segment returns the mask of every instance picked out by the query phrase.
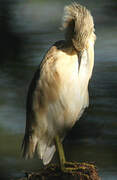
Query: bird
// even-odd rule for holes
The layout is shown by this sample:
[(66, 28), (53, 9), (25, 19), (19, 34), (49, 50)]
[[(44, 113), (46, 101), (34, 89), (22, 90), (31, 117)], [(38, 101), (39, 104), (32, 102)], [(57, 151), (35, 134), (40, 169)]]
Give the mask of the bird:
[(79, 4), (74, 2), (64, 7), (64, 13), (62, 23), (62, 30), (64, 31), (65, 39), (55, 42), (49, 49), (42, 60), (35, 73), (30, 84), (27, 97), (26, 110), (26, 124), (25, 133), (22, 144), (23, 156), (26, 158), (32, 158), (36, 151), (45, 166), (51, 162), (51, 161), (56, 150), (59, 156), (60, 167), (63, 172), (66, 168), (65, 163), (68, 161), (66, 161), (63, 147), (62, 143), (64, 139), (67, 134), (77, 121), (78, 121), (89, 104), (89, 100), (88, 85), (91, 78), (94, 64), (94, 46), (96, 38), (93, 18), (90, 12), (86, 7)]

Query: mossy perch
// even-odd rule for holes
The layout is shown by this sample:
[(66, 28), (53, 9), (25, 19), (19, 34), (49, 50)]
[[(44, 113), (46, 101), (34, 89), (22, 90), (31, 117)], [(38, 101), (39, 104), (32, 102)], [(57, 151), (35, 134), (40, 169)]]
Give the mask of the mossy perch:
[[(67, 172), (62, 172), (59, 166), (52, 164), (53, 165), (49, 165), (45, 167), (38, 172), (36, 172), (26, 173), (26, 177), (19, 179), (20, 180), (101, 180), (101, 179), (98, 174), (97, 170), (94, 164), (88, 163), (79, 163), (75, 162), (73, 163), (72, 164), (72, 168), (76, 169), (75, 170), (70, 172), (71, 171)], [(70, 162), (70, 166), (71, 168), (71, 164)]]

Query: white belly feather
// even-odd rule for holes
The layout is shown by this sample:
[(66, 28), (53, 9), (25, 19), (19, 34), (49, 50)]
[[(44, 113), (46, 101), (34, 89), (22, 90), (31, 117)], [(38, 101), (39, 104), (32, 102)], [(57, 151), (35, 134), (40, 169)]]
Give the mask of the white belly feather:
[[(58, 129), (58, 131), (64, 129), (64, 133), (65, 132), (65, 128), (67, 129), (71, 128), (74, 124), (81, 116), (84, 110), (88, 105), (89, 104), (88, 91), (88, 83), (89, 79), (88, 74), (87, 55), (86, 51), (85, 51), (82, 57), (80, 66), (79, 68), (78, 57), (79, 56), (75, 55), (71, 57), (66, 55), (66, 54), (61, 53), (62, 59), (61, 57), (56, 66), (58, 72), (60, 76), (61, 82), (61, 86), (59, 94), (60, 99), (56, 102), (54, 104), (50, 104), (49, 107), (48, 115), (48, 119), (50, 119), (50, 123), (47, 124), (55, 124), (49, 128), (47, 129), (53, 129), (54, 126), (54, 130)], [(54, 132), (52, 130), (50, 133)]]

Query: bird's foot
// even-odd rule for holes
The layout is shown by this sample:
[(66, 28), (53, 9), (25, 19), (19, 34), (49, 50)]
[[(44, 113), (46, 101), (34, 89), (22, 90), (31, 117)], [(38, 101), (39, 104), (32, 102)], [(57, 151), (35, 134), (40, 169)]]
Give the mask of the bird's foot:
[(77, 171), (81, 171), (79, 170), (84, 171), (88, 168), (91, 167), (95, 166), (94, 165), (87, 163), (82, 163), (82, 166), (81, 163), (73, 162), (65, 162), (61, 168), (61, 170), (65, 173), (73, 173)]
[(78, 170), (78, 167), (76, 163), (74, 162), (65, 162), (61, 168), (61, 170), (65, 173), (69, 173), (74, 172)]

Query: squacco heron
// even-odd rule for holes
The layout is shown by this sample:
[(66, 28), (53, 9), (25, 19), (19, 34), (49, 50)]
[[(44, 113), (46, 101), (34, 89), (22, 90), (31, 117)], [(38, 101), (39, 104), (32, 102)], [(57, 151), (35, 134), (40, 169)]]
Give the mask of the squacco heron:
[(27, 99), (26, 124), (25, 134), (23, 142), (23, 154), (26, 158), (30, 157), (31, 159), (36, 149), (39, 156), (42, 160), (44, 165), (48, 164), (51, 160), (56, 150), (58, 151), (61, 169), (64, 171), (66, 162), (62, 145), (62, 142), (67, 133), (74, 125), (76, 121), (80, 118), (86, 107), (88, 107), (89, 101), (88, 88), (88, 84), (91, 77), (94, 63), (94, 45), (96, 37), (94, 31), (94, 27), (93, 18), (88, 10), (84, 7), (76, 3), (72, 3), (71, 5), (65, 7), (62, 28), (65, 32), (65, 40), (58, 41), (49, 49), (38, 68), (33, 78), (29, 88)]

